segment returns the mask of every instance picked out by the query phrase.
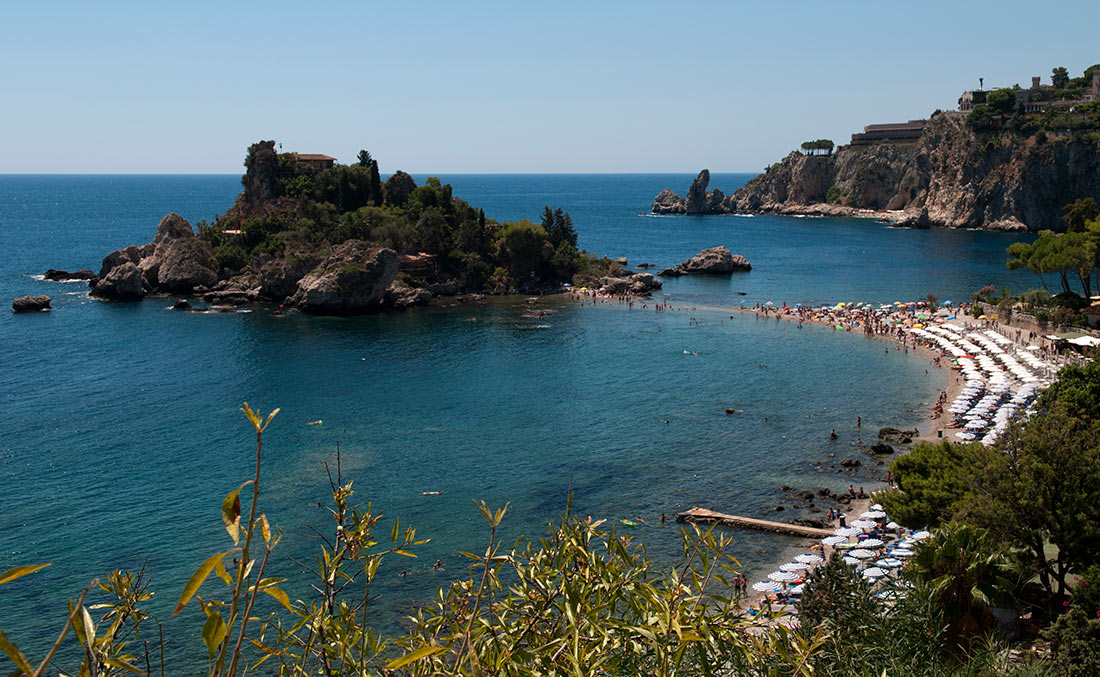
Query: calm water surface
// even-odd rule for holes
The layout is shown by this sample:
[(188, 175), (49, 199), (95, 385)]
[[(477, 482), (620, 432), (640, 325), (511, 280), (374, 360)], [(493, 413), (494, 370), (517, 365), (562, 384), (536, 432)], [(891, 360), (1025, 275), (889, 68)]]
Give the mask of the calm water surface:
[[(168, 311), (165, 298), (124, 305), (90, 301), (81, 284), (56, 284), (31, 277), (49, 268), (95, 268), (110, 249), (150, 241), (160, 216), (175, 210), (194, 222), (224, 212), (241, 188), (237, 176), (0, 177), (0, 299), (47, 292), (56, 311), (28, 316), (0, 313), (0, 566), (53, 561), (50, 569), (0, 588), (0, 627), (35, 654), (44, 650), (65, 612), (65, 598), (111, 567), (148, 567), (158, 594), (152, 609), (166, 617), (186, 578), (207, 555), (228, 547), (218, 510), (224, 494), (251, 476), (253, 444), (239, 403), (283, 410), (267, 434), (264, 511), (287, 531), (282, 554), (311, 558), (310, 527), (327, 528), (323, 502), (337, 446), (359, 497), (431, 538), (418, 559), (392, 562), (381, 571), (377, 625), (391, 627), (398, 614), (465, 569), (459, 551), (480, 549), (487, 533), (471, 501), (510, 506), (505, 536), (538, 535), (564, 508), (571, 485), (578, 513), (613, 519), (642, 516), (649, 524), (635, 530), (660, 562), (676, 555), (677, 527), (656, 525), (656, 517), (698, 502), (738, 514), (759, 515), (783, 500), (777, 486), (846, 488), (848, 476), (816, 473), (809, 463), (849, 453), (879, 425), (914, 425), (943, 382), (922, 359), (883, 350), (883, 344), (854, 335), (703, 310), (660, 313), (614, 305), (582, 306), (565, 298), (511, 299), (353, 319), (272, 316), (268, 311), (206, 316)], [(685, 191), (691, 175), (441, 176), (493, 219), (537, 218), (544, 204), (573, 214), (583, 248), (636, 262), (671, 265), (707, 246), (724, 245), (752, 261), (753, 272), (720, 279), (681, 278), (667, 281), (661, 295), (679, 306), (732, 306), (743, 302), (892, 301), (935, 295), (959, 300), (986, 283), (1026, 289), (1031, 280), (1003, 269), (1004, 250), (1015, 236), (977, 232), (891, 229), (872, 221), (775, 217), (652, 217), (645, 214), (654, 195), (665, 186)], [(734, 552), (753, 572), (767, 571), (790, 540), (737, 531)], [(715, 175), (711, 185), (732, 192), (749, 175)], [(543, 321), (525, 317), (533, 307), (551, 312)], [(293, 574), (295, 565), (280, 559), (275, 570)], [(431, 570), (438, 557), (448, 571)]]

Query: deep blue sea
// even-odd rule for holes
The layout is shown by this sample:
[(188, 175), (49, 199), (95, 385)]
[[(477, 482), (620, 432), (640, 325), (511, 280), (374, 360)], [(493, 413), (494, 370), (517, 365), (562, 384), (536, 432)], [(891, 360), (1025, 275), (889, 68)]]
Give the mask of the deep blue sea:
[[(286, 555), (313, 559), (309, 528), (326, 529), (327, 462), (333, 465), (339, 443), (345, 477), (354, 478), (358, 496), (391, 519), (398, 516), (431, 540), (418, 559), (390, 562), (380, 570), (375, 621), (382, 628), (466, 568), (460, 552), (481, 550), (488, 535), (472, 501), (510, 506), (503, 534), (538, 537), (563, 509), (572, 486), (577, 513), (612, 520), (641, 516), (647, 524), (634, 530), (660, 562), (678, 553), (678, 528), (656, 519), (698, 502), (733, 514), (758, 515), (784, 499), (778, 486), (846, 488), (850, 477), (814, 471), (809, 463), (855, 453), (879, 425), (916, 425), (944, 380), (922, 357), (897, 353), (859, 335), (761, 320), (708, 308), (769, 301), (791, 303), (965, 298), (984, 284), (1030, 289), (1029, 274), (1006, 271), (1003, 250), (1020, 236), (982, 232), (892, 229), (874, 221), (767, 216), (653, 217), (647, 214), (653, 196), (664, 187), (685, 191), (692, 175), (442, 175), (458, 195), (497, 219), (538, 218), (544, 204), (571, 212), (583, 249), (665, 267), (716, 244), (747, 256), (754, 270), (727, 278), (668, 279), (660, 296), (687, 310), (660, 313), (605, 304), (583, 306), (563, 298), (488, 300), (480, 304), (349, 319), (251, 313), (203, 315), (168, 311), (165, 298), (116, 304), (90, 300), (85, 285), (36, 280), (48, 267), (97, 270), (103, 255), (122, 246), (149, 242), (162, 215), (176, 211), (193, 222), (226, 211), (241, 188), (237, 176), (0, 176), (0, 300), (45, 292), (55, 299), (51, 313), (0, 316), (0, 568), (52, 561), (53, 567), (0, 588), (0, 628), (32, 654), (41, 654), (63, 623), (67, 597), (110, 568), (147, 566), (156, 594), (153, 611), (166, 618), (187, 578), (206, 556), (230, 546), (219, 516), (222, 496), (252, 476), (253, 436), (238, 408), (244, 400), (261, 409), (283, 408), (267, 433), (262, 500), (266, 514), (287, 532), (275, 571), (295, 573)], [(786, 537), (735, 531), (735, 554), (752, 572), (766, 571), (791, 543)], [(711, 185), (730, 193), (750, 176), (716, 174)], [(553, 312), (538, 323), (524, 317), (533, 306)]]

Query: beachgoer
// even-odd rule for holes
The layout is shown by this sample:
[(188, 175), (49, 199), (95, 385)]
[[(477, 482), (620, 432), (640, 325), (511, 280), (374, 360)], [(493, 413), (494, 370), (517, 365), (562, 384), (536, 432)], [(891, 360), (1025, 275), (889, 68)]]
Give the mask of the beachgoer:
[(857, 416), (857, 428), (860, 428), (861, 426), (861, 417), (859, 416)]
[(832, 429), (830, 433), (830, 439), (833, 440), (837, 440), (838, 436), (834, 429)]
[(846, 514), (842, 512), (841, 512), (838, 517), (840, 527), (845, 527), (846, 525)]
[(848, 489), (848, 493), (850, 497), (856, 497), (856, 493), (853, 485), (850, 485)]
[(666, 519), (666, 515), (663, 513), (661, 513), (660, 516), (660, 521), (662, 524), (665, 523)]
[(442, 570), (443, 568), (443, 563), (438, 558), (435, 563), (433, 565), (433, 569), (438, 570)]

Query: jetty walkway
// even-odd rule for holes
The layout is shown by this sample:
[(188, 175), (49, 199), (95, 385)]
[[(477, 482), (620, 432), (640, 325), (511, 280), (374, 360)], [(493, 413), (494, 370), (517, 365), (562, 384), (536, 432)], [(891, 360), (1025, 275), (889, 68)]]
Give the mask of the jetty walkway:
[(696, 507), (679, 513), (674, 517), (678, 522), (701, 523), (715, 523), (723, 526), (752, 529), (801, 537), (820, 539), (834, 534), (833, 530), (825, 529), (739, 516), (730, 515), (704, 508)]

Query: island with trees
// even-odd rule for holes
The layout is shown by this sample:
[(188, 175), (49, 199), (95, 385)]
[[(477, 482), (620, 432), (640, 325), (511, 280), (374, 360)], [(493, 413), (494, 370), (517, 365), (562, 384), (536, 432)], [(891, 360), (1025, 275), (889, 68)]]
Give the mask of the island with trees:
[[(420, 186), (409, 174), (397, 170), (383, 182), (378, 163), (367, 150), (361, 151), (355, 163), (343, 166), (328, 156), (276, 152), (276, 141), (261, 141), (248, 148), (242, 191), (230, 209), (211, 223), (198, 222), (196, 231), (176, 213), (163, 218), (152, 243), (113, 251), (90, 282), (93, 296), (115, 300), (137, 300), (150, 293), (194, 295), (217, 304), (272, 303), (316, 313), (342, 315), (422, 305), (434, 297), (468, 293), (538, 293), (558, 290), (573, 282), (598, 288), (622, 283), (622, 264), (578, 250), (576, 229), (568, 212), (546, 206), (538, 223), (527, 220), (500, 222), (453, 194), (452, 186), (430, 176)], [(626, 279), (626, 288), (644, 294), (661, 285), (646, 272)]]

